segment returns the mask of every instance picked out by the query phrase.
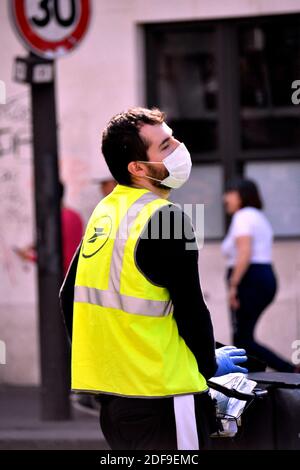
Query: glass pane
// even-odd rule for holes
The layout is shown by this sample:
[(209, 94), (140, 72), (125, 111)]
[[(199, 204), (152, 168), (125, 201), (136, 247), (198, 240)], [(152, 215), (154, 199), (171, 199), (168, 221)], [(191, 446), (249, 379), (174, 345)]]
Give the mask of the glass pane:
[[(180, 31), (176, 32), (164, 32), (156, 36), (157, 46), (156, 50), (158, 69), (156, 73), (158, 104), (167, 114), (167, 121), (173, 129), (176, 137), (184, 141), (193, 153), (209, 152), (217, 149), (217, 114), (218, 86), (216, 74), (215, 51), (215, 34), (213, 29), (208, 29), (201, 32)], [(198, 138), (201, 132), (201, 139)]]
[(246, 164), (246, 176), (256, 181), (260, 188), (265, 204), (265, 212), (273, 227), (275, 235), (282, 236), (300, 236), (300, 162), (274, 162), (270, 163), (262, 162), (255, 162)]
[[(195, 165), (194, 163), (189, 180), (182, 188), (172, 191), (171, 196), (171, 200), (183, 206), (183, 204), (204, 204), (204, 233), (205, 239), (210, 238), (221, 238), (224, 232), (222, 199), (223, 177), (222, 167), (219, 165)], [(193, 216), (193, 222), (195, 226), (195, 221)], [(192, 213), (195, 216), (194, 210)]]
[(300, 106), (293, 105), (291, 99), (293, 91), (291, 87), (294, 80), (300, 78), (300, 20), (285, 20), (281, 18), (280, 21), (276, 19), (265, 23), (259, 23), (255, 26), (240, 26), (239, 31), (240, 86), (241, 115), (242, 128), (241, 143), (243, 149), (272, 148), (294, 148), (300, 145), (300, 135), (299, 131), (300, 119)]

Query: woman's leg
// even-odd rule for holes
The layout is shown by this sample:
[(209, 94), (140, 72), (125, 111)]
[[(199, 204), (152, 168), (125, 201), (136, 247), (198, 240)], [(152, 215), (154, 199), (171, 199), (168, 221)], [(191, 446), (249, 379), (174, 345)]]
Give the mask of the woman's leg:
[(276, 292), (276, 279), (270, 266), (251, 265), (248, 271), (245, 275), (239, 287), (238, 292), (240, 304), (240, 308), (235, 312), (233, 312), (234, 322), (234, 345), (245, 348), (248, 353), (267, 363), (268, 366), (280, 372), (294, 372), (294, 366), (280, 357), (268, 348), (256, 342), (254, 338), (254, 333), (255, 327), (260, 316), (266, 308), (272, 301)]

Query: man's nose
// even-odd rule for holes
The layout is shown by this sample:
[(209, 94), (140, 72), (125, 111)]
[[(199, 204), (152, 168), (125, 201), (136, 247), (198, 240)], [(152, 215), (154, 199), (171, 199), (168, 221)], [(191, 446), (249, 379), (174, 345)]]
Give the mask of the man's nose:
[(179, 140), (173, 137), (172, 140), (172, 145), (174, 151), (181, 143)]

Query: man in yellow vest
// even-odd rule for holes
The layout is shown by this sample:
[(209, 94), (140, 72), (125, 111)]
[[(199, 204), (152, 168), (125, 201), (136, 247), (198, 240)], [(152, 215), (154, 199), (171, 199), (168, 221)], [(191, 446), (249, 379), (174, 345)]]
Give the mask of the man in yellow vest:
[(164, 114), (158, 109), (133, 108), (112, 118), (103, 132), (102, 151), (111, 173), (118, 183), (114, 190), (97, 205), (89, 220), (77, 257), (73, 312), (72, 353), (72, 391), (95, 393), (100, 397), (101, 406), (100, 421), (103, 433), (112, 449), (196, 449), (208, 447), (209, 435), (214, 429), (214, 407), (209, 395), (206, 380), (214, 375), (222, 375), (229, 372), (248, 372), (236, 364), (246, 361), (245, 351), (231, 347), (216, 349), (210, 315), (202, 296), (198, 272), (198, 254), (194, 232), (189, 218), (168, 200), (170, 190), (178, 188), (188, 180), (192, 165), (190, 155), (185, 145), (177, 140), (166, 123)]

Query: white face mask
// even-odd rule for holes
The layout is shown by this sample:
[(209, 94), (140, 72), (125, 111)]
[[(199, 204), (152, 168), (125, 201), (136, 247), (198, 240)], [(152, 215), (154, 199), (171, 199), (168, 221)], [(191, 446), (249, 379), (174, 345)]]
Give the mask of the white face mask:
[(141, 163), (163, 163), (169, 173), (167, 177), (162, 180), (157, 179), (149, 176), (144, 177), (157, 181), (161, 182), (163, 185), (173, 189), (177, 189), (181, 187), (188, 179), (190, 175), (192, 164), (190, 154), (183, 142), (182, 142), (176, 149), (160, 162), (141, 161)]

